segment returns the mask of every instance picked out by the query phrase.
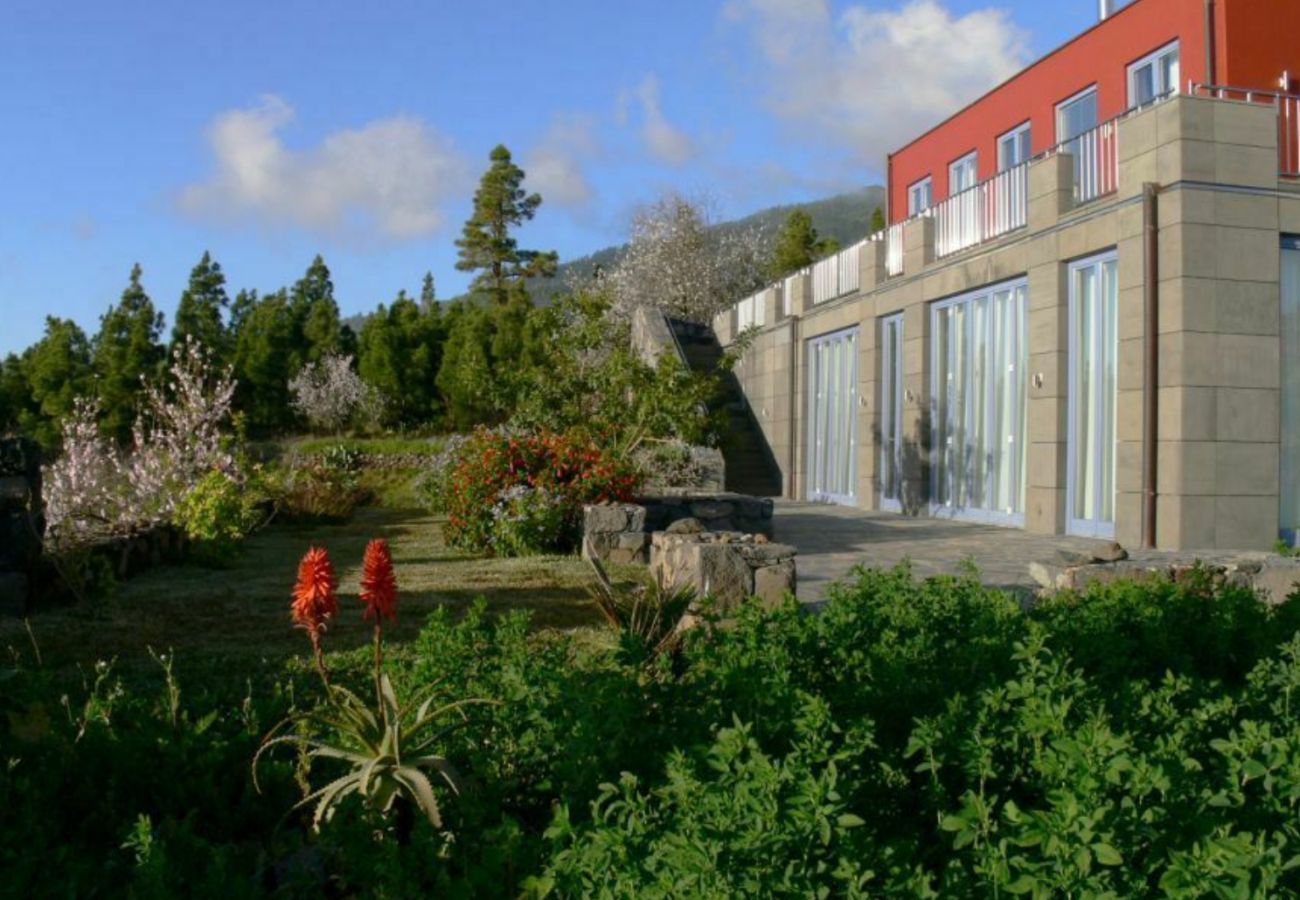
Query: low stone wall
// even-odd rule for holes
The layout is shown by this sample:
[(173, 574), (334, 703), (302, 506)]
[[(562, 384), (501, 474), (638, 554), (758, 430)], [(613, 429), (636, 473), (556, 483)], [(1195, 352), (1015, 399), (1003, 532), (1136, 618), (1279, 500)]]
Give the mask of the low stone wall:
[(1093, 555), (1061, 551), (1052, 563), (1034, 562), (1029, 567), (1030, 576), (1039, 584), (1041, 596), (1064, 590), (1082, 590), (1092, 583), (1109, 583), (1124, 579), (1160, 578), (1177, 581), (1198, 569), (1208, 574), (1213, 581), (1255, 589), (1266, 603), (1279, 604), (1300, 588), (1300, 559), (1261, 552), (1223, 553), (1213, 551), (1193, 553), (1170, 551), (1140, 551), (1131, 555), (1121, 550)]
[(40, 449), (33, 441), (21, 438), (0, 438), (0, 612), (13, 615), (25, 615), (29, 610), (35, 579), (39, 572), (44, 532), (44, 512), (42, 490)]
[(668, 530), (681, 522), (688, 531), (715, 532), (738, 532), (771, 537), (774, 507), (771, 499), (724, 493), (668, 495), (642, 498), (631, 504), (602, 504), (587, 506), (584, 510), (584, 552), (606, 562), (648, 564), (651, 533)]
[(793, 546), (772, 542), (763, 535), (742, 534), (737, 532), (692, 533), (656, 532), (652, 538), (650, 571), (657, 582), (669, 588), (689, 587), (701, 597), (708, 596), (714, 598), (716, 612), (725, 617), (748, 598), (753, 597), (766, 604), (775, 604), (796, 590), (796, 550)]

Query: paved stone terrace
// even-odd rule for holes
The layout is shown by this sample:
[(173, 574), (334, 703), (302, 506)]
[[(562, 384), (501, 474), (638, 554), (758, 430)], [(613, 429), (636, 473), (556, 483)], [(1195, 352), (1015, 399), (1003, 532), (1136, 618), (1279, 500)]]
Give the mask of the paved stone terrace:
[(797, 547), (797, 592), (800, 599), (809, 602), (820, 600), (827, 585), (843, 577), (856, 565), (887, 569), (906, 559), (910, 560), (918, 577), (957, 573), (964, 559), (974, 560), (986, 584), (1013, 590), (1034, 591), (1038, 587), (1028, 573), (1029, 562), (1053, 562), (1059, 549), (1089, 552), (1100, 543), (1089, 539), (1031, 534), (1022, 530), (936, 518), (864, 511), (835, 505), (777, 500), (774, 521), (774, 538)]

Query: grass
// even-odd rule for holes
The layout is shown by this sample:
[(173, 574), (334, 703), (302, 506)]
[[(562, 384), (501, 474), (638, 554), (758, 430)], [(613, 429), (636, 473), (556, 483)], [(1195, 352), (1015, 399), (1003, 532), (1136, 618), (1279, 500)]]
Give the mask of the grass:
[(447, 436), (434, 436), (424, 438), (394, 437), (356, 438), (330, 437), (307, 437), (283, 441), (281, 445), (284, 451), (294, 451), (301, 454), (320, 453), (332, 448), (341, 446), (351, 451), (375, 455), (421, 455), (434, 456), (441, 451), (447, 440)]
[[(414, 637), (433, 610), (445, 606), (459, 612), (482, 596), (491, 611), (527, 610), (538, 629), (583, 629), (599, 625), (599, 617), (587, 593), (591, 580), (587, 565), (577, 557), (487, 559), (464, 554), (445, 545), (438, 519), (421, 511), (365, 507), (344, 525), (272, 525), (251, 536), (230, 568), (210, 569), (192, 565), (164, 565), (119, 585), (114, 596), (93, 609), (70, 607), (40, 611), (29, 620), (45, 668), (71, 674), (88, 669), (98, 660), (116, 660), (116, 669), (128, 676), (157, 670), (148, 650), (174, 651), (178, 670), (257, 681), (283, 671), (285, 664), (306, 662), (307, 640), (289, 621), (289, 599), (300, 557), (313, 544), (328, 548), (340, 581), (340, 615), (325, 638), (330, 651), (354, 650), (368, 645), (370, 630), (362, 620), (357, 594), (364, 544), (374, 536), (389, 540), (400, 584), (399, 621), (385, 632), (395, 651)], [(0, 650), (31, 663), (32, 643), (21, 620), (0, 619)]]

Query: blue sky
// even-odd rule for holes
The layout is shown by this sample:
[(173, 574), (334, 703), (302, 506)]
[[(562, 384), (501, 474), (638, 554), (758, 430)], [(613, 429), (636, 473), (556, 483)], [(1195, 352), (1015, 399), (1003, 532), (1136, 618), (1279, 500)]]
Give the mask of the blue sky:
[(708, 195), (726, 217), (881, 181), (884, 153), (1095, 20), (1094, 0), (860, 0), (854, 3), (813, 0), (519, 0), (515, 2), (267, 0), (211, 3), (6, 0), (0, 12), (0, 108), (6, 128), (0, 144), (0, 352), (17, 351), (39, 338), (47, 313), (73, 318), (91, 333), (138, 260), (150, 295), (169, 318), (190, 269), (206, 249), (225, 267), (231, 289), (273, 290), (296, 279), (317, 251), (325, 254), (345, 315), (370, 309), (433, 272), (444, 298), (464, 288), (452, 247), (491, 146), (505, 142), (546, 201), (523, 241), (571, 258), (624, 239), (631, 211), (666, 188)]

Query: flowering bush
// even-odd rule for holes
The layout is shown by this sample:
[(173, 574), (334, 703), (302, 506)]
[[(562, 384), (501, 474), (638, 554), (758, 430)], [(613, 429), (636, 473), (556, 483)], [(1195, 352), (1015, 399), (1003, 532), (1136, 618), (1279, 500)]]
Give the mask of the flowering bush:
[(450, 451), (444, 470), (428, 484), (434, 506), (448, 515), (443, 531), (449, 543), (462, 549), (512, 555), (528, 552), (569, 552), (578, 544), (583, 504), (630, 501), (639, 487), (641, 478), (635, 466), (601, 448), (594, 441), (571, 432), (562, 434), (547, 432), (515, 434), (481, 428)]
[(166, 380), (145, 386), (142, 409), (134, 425), (131, 448), (124, 451), (102, 437), (98, 428), (99, 406), (94, 400), (80, 398), (62, 427), (62, 454), (45, 472), (48, 536), (56, 548), (85, 543), (106, 534), (127, 533), (173, 521), (179, 501), (204, 477), (215, 469), (235, 476), (239, 470), (226, 433), (235, 384), (228, 370), (216, 370), (209, 352), (197, 341), (190, 339), (173, 351)]
[(319, 362), (307, 364), (289, 383), (294, 409), (307, 420), (312, 427), (325, 431), (333, 432), (347, 425), (365, 426), (377, 423), (382, 411), (382, 401), (377, 391), (363, 381), (353, 366), (353, 356), (327, 354)]

